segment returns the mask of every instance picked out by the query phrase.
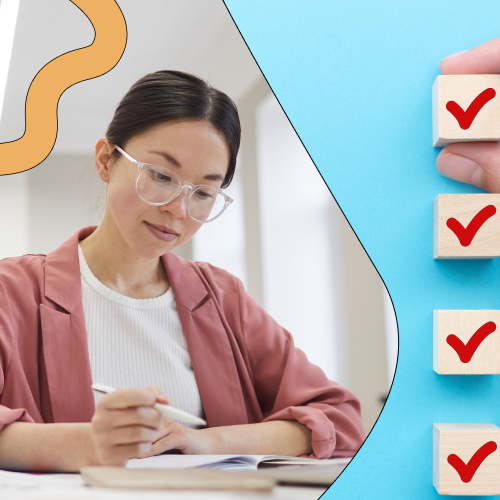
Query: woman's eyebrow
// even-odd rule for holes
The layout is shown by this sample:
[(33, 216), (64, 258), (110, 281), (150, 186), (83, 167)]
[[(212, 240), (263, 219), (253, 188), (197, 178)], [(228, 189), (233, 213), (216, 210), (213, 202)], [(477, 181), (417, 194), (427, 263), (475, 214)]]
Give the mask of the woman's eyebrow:
[(219, 174), (210, 174), (205, 176), (204, 175), (204, 179), (215, 181), (223, 181), (225, 177)]
[[(174, 157), (169, 154), (165, 152), (159, 151), (151, 151), (148, 153), (155, 154), (161, 156), (171, 164), (176, 167), (179, 168), (182, 166)], [(209, 174), (202, 177), (207, 180), (218, 181), (223, 181), (225, 177), (220, 174)]]
[(181, 165), (174, 157), (169, 154), (165, 152), (157, 151), (150, 151), (151, 154), (155, 154), (161, 156), (175, 167), (181, 167)]

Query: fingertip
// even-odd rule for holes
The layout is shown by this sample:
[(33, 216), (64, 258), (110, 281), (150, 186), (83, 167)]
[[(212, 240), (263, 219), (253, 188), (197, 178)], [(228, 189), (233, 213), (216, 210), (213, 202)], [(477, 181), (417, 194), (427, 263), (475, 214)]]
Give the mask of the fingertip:
[(170, 404), (170, 403), (167, 397), (165, 396), (160, 388), (156, 386), (151, 386), (147, 388), (155, 397), (157, 402), (165, 404)]
[[(439, 165), (438, 164), (443, 157), (447, 154), (448, 154), (449, 151), (446, 147), (442, 149), (441, 150), (438, 155), (436, 159), (436, 164)], [(439, 170), (439, 166), (438, 166), (438, 170)]]
[(152, 450), (152, 443), (148, 442), (144, 442), (139, 445), (139, 448), (140, 454), (139, 458), (144, 458), (150, 454)]
[(481, 187), (482, 183), (483, 172), (481, 166), (472, 159), (450, 152), (444, 148), (437, 157), (436, 161), (436, 165), (439, 173), (442, 175), (457, 181)]
[(463, 59), (461, 56), (471, 51), (469, 50), (463, 50), (447, 56), (442, 59), (440, 63), (440, 71), (442, 75), (451, 74), (458, 74), (463, 72), (463, 67), (464, 63), (466, 63), (468, 58)]
[(126, 407), (145, 406), (153, 406), (155, 402), (155, 396), (151, 392), (146, 390), (133, 387), (123, 387), (124, 393), (124, 397), (126, 401)]
[(441, 62), (448, 60), (449, 60), (458, 56), (466, 52), (468, 52), (468, 50), (462, 50), (464, 51), (460, 51), (447, 56), (443, 58)]
[(440, 68), (442, 75), (452, 75), (485, 74), (495, 74), (500, 73), (500, 38), (497, 38), (465, 51), (457, 52), (446, 57), (441, 61)]
[(154, 443), (150, 443), (150, 445), (149, 449), (145, 453), (138, 457), (136, 458), (148, 458), (157, 455), (163, 451), (165, 450), (160, 450), (156, 444)]
[(465, 50), (461, 50), (458, 52), (453, 53), (455, 54), (451, 54), (448, 56), (442, 58), (444, 59), (441, 59), (441, 63), (448, 61), (451, 59), (455, 59), (454, 58), (466, 53), (467, 52), (469, 52), (469, 49)]

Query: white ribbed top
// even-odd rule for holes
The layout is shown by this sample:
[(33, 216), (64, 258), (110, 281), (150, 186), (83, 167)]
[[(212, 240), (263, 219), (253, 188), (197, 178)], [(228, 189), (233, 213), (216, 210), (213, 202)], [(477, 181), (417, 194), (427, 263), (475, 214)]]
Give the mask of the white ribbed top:
[(124, 386), (143, 387), (154, 385), (160, 387), (173, 406), (203, 418), (203, 409), (186, 342), (178, 314), (174, 296), (171, 288), (164, 294), (159, 297), (150, 299), (134, 299), (120, 294), (108, 288), (94, 276), (87, 264), (80, 246), (78, 247), (82, 282), (83, 307), (86, 324), (92, 378), (94, 382), (117, 388)]

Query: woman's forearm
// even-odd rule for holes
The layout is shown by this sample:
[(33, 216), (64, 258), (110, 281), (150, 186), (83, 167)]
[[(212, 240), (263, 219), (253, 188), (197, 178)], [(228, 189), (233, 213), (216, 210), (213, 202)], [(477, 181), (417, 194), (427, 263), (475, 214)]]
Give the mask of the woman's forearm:
[[(15, 422), (4, 427), (0, 434), (0, 469), (23, 471), (51, 471), (72, 472), (89, 465), (100, 465), (90, 423), (35, 424), (19, 422)], [(312, 454), (311, 431), (305, 426), (295, 421), (277, 420), (277, 421), (210, 428), (197, 431), (190, 430), (190, 443), (183, 447), (186, 453), (205, 454), (243, 454), (296, 456)], [(165, 450), (156, 450), (160, 453)]]
[(306, 426), (295, 421), (281, 420), (267, 422), (210, 428), (200, 431), (208, 434), (212, 443), (212, 453), (221, 454), (244, 454), (267, 455), (278, 455), (291, 456), (308, 455), (312, 453), (311, 432)]
[(0, 469), (23, 471), (59, 471), (70, 472), (77, 471), (82, 467), (89, 465), (99, 465), (92, 436), (90, 423), (37, 424), (20, 422), (15, 422), (4, 427), (0, 432)]

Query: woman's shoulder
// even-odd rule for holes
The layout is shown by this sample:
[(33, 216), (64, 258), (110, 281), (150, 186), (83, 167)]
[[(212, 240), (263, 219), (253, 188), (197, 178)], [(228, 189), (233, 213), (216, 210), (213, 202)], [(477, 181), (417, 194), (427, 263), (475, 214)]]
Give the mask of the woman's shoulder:
[(238, 277), (226, 270), (206, 262), (193, 261), (189, 261), (192, 266), (205, 278), (212, 289), (222, 292), (230, 292), (239, 293), (239, 289), (243, 287), (242, 281)]
[(46, 254), (27, 254), (22, 256), (5, 258), (0, 260), (0, 282), (6, 289), (19, 289), (27, 292), (29, 287), (35, 285), (39, 285), (43, 282)]
[(192, 311), (206, 304), (215, 304), (219, 312), (227, 318), (237, 318), (245, 296), (241, 282), (237, 277), (222, 268), (203, 262), (186, 260), (171, 252), (163, 256), (166, 272), (172, 287), (177, 306)]
[(182, 295), (181, 300), (190, 303), (197, 303), (204, 300), (207, 295), (213, 298), (225, 311), (234, 310), (244, 295), (244, 288), (240, 279), (226, 270), (206, 262), (186, 260), (173, 254), (169, 259), (170, 267), (167, 272), (174, 288), (174, 294)]
[(193, 265), (200, 270), (200, 272), (207, 276), (214, 277), (214, 279), (217, 279), (225, 281), (232, 281), (239, 280), (239, 278), (225, 269), (203, 261), (188, 261)]
[(262, 307), (252, 296), (246, 289), (242, 279), (222, 268), (218, 267), (206, 262), (188, 262), (195, 267), (198, 273), (202, 275), (205, 285), (209, 292), (223, 309), (226, 315), (237, 318), (241, 321), (241, 316), (246, 314), (267, 315)]

